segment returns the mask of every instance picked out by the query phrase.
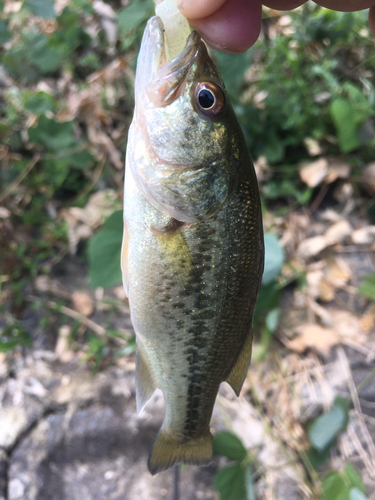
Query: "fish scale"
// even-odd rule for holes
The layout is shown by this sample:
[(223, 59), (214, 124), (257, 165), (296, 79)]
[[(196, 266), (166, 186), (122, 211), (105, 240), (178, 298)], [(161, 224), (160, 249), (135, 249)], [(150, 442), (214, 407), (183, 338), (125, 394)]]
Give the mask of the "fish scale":
[[(264, 249), (259, 195), (254, 169), (240, 128), (219, 75), (198, 34), (193, 31), (182, 54), (167, 65), (163, 56), (163, 33), (161, 20), (156, 17), (149, 21), (143, 40), (138, 63), (136, 83), (136, 107), (128, 143), (124, 203), (125, 231), (122, 262), (125, 286), (129, 299), (132, 320), (137, 338), (136, 386), (138, 412), (142, 409), (157, 387), (161, 388), (165, 401), (165, 418), (148, 463), (151, 472), (156, 473), (176, 463), (205, 463), (212, 457), (212, 438), (209, 428), (214, 402), (221, 382), (226, 381), (239, 393), (250, 361), (252, 337), (252, 319), (263, 270)], [(208, 119), (194, 101), (194, 88), (205, 80), (218, 86), (218, 96), (226, 96), (219, 116)], [(150, 72), (144, 72), (148, 60)]]

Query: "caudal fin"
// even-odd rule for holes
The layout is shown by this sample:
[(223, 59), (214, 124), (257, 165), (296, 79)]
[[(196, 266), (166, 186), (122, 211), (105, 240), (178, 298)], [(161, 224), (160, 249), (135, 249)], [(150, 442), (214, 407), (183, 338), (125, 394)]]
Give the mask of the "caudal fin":
[(201, 464), (209, 462), (212, 457), (212, 448), (213, 438), (209, 431), (203, 436), (185, 441), (182, 441), (166, 431), (162, 431), (158, 436), (155, 442), (150, 456), (148, 462), (148, 466), (149, 470), (153, 475), (159, 472), (167, 469), (177, 463), (192, 464)]

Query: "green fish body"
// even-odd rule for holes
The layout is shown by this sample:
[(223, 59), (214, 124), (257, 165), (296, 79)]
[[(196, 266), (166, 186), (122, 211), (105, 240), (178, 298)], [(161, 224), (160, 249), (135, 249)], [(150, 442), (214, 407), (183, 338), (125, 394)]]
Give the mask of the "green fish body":
[(251, 357), (253, 314), (263, 272), (264, 250), (260, 200), (254, 168), (241, 131), (222, 81), (198, 33), (192, 32), (182, 53), (167, 65), (166, 58), (163, 25), (159, 17), (152, 17), (146, 28), (138, 61), (135, 86), (135, 114), (129, 133), (126, 166), (124, 206), (124, 239), (122, 255), (123, 277), (137, 339), (136, 380), (137, 408), (140, 412), (157, 387), (161, 389), (165, 400), (165, 419), (150, 456), (148, 464), (150, 472), (154, 474), (177, 463), (206, 463), (212, 458), (212, 440), (209, 425), (216, 396), (221, 382), (228, 381), (238, 396), (246, 375)]

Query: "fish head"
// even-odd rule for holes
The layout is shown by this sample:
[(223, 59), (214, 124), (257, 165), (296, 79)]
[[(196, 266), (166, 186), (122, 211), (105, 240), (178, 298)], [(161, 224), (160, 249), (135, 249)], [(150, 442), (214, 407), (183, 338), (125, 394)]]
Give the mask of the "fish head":
[(196, 30), (191, 33), (181, 54), (168, 63), (167, 59), (163, 24), (159, 17), (152, 17), (147, 24), (138, 60), (135, 88), (135, 114), (132, 135), (134, 144), (130, 146), (130, 164), (135, 180), (148, 200), (158, 209), (183, 222), (198, 222), (216, 213), (229, 197), (236, 184), (244, 140), (223, 82), (215, 65), (209, 55), (205, 44)]

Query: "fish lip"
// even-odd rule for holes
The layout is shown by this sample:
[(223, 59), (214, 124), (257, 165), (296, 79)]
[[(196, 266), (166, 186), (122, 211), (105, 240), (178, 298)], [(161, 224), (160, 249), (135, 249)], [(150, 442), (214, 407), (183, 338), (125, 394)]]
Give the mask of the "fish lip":
[(200, 47), (203, 43), (198, 31), (193, 31), (188, 38), (185, 47), (179, 55), (171, 61), (167, 63), (166, 50), (166, 42), (164, 34), (164, 26), (162, 20), (157, 16), (153, 16), (147, 23), (138, 57), (137, 74), (135, 85), (136, 91), (136, 100), (138, 95), (143, 98), (145, 90), (148, 98), (155, 104), (164, 106), (173, 100), (174, 90), (166, 91), (165, 88), (173, 86), (175, 90), (183, 80), (190, 68)]

